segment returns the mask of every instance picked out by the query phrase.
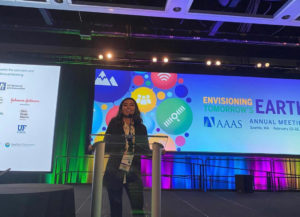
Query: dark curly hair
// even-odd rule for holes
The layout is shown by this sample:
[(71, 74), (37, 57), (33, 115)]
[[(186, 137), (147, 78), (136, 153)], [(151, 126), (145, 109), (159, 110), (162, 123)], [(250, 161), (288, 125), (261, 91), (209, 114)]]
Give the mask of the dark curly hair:
[(125, 101), (128, 100), (128, 99), (133, 101), (135, 106), (135, 111), (133, 115), (133, 120), (135, 125), (140, 124), (143, 122), (141, 117), (141, 113), (140, 112), (137, 104), (135, 100), (136, 99), (134, 99), (130, 97), (123, 99), (119, 107), (118, 113), (115, 118), (119, 121), (123, 122), (123, 119), (124, 115), (122, 113), (122, 108)]

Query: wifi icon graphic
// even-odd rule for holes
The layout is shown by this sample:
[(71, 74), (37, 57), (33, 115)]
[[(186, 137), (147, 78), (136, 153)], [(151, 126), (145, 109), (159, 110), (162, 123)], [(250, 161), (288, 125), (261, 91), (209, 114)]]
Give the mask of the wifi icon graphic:
[(172, 76), (171, 75), (170, 73), (158, 73), (158, 75), (157, 75), (161, 81), (165, 81), (170, 80), (168, 79)]
[(152, 81), (154, 86), (164, 90), (170, 89), (171, 88), (176, 84), (177, 80), (177, 74), (175, 73), (157, 72), (151, 72), (151, 79)]

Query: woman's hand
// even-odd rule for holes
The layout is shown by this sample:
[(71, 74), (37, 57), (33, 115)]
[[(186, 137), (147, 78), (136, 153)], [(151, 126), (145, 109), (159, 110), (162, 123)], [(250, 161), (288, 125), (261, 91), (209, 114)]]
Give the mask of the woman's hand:
[(95, 150), (95, 147), (90, 144), (88, 147), (88, 151), (92, 152), (93, 151)]

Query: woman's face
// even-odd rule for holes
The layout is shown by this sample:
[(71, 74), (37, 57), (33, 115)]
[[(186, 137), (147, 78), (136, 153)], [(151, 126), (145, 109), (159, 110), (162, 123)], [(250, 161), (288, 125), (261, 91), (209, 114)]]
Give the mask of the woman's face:
[(123, 102), (121, 110), (123, 115), (125, 116), (132, 115), (135, 113), (135, 104), (133, 100), (129, 99), (128, 99)]

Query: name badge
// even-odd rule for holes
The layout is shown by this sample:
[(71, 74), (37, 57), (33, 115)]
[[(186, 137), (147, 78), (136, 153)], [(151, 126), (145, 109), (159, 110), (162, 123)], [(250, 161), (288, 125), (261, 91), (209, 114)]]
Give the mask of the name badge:
[(131, 167), (134, 156), (133, 154), (125, 153), (123, 154), (125, 155), (123, 155), (119, 169), (126, 172), (129, 172), (130, 168)]

